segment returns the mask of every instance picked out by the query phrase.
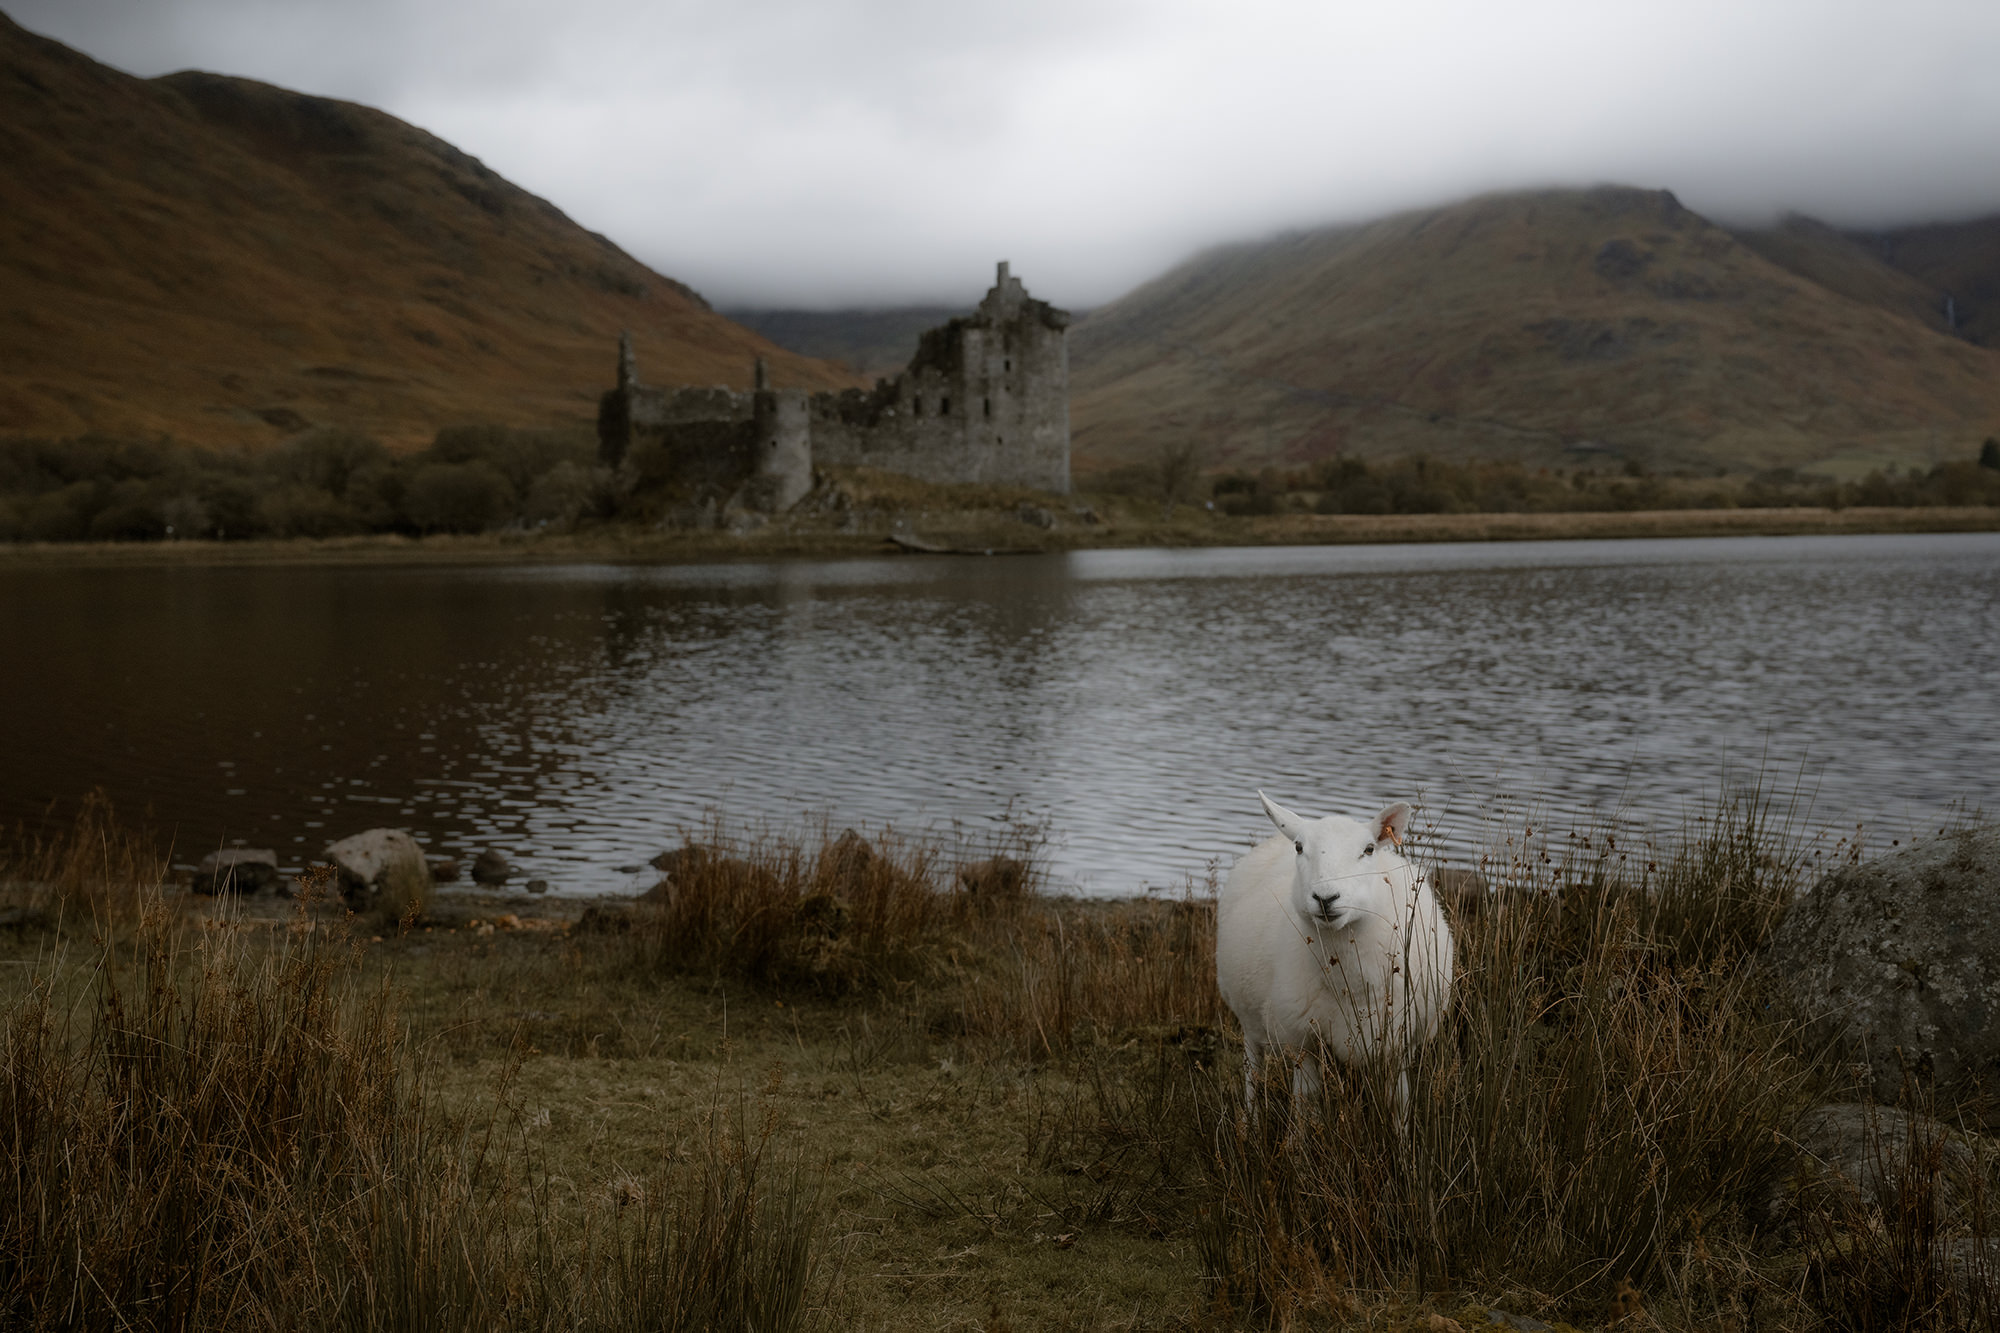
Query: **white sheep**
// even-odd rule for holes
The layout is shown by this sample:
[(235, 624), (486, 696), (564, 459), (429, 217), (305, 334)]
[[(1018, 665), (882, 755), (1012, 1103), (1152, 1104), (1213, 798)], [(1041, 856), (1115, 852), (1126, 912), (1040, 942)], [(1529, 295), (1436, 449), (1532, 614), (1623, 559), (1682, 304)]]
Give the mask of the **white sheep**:
[(1308, 820), (1272, 802), (1260, 791), (1257, 796), (1280, 833), (1245, 855), (1231, 872), (1218, 902), (1216, 957), (1219, 988), (1244, 1031), (1246, 1100), (1253, 1102), (1261, 1061), (1272, 1047), (1298, 1060), (1293, 1082), (1294, 1097), (1311, 1097), (1319, 1088), (1319, 1051), (1346, 1065), (1382, 1054), (1400, 1065), (1399, 1101), (1408, 1103), (1408, 1071), (1416, 1046), (1435, 1034), (1444, 1011), (1453, 973), (1453, 939), (1428, 882), (1398, 851), (1409, 824), (1409, 805), (1392, 804), (1369, 825), (1339, 816)]

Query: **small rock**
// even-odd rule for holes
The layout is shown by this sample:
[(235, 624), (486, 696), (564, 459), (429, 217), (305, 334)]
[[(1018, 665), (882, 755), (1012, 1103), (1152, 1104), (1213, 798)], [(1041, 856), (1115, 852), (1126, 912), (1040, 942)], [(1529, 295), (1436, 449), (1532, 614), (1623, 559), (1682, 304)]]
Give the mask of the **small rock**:
[(343, 897), (357, 910), (370, 908), (396, 920), (421, 914), (428, 904), (432, 885), (430, 871), (419, 844), (407, 833), (397, 829), (380, 828), (368, 830), (327, 846), (324, 856), (335, 865)]
[(615, 873), (626, 874), (636, 874), (641, 872), (645, 867), (639, 864), (630, 864), (614, 867)]
[(524, 889), (531, 894), (543, 894), (549, 892), (549, 883), (546, 879), (537, 878), (528, 880)]
[(515, 872), (504, 854), (489, 848), (480, 852), (474, 860), (471, 872), (472, 878), (476, 883), (487, 885), (503, 884)]
[(1017, 508), (1017, 517), (1023, 523), (1043, 529), (1052, 529), (1056, 523), (1056, 516), (1048, 509), (1024, 502)]
[(191, 884), (195, 892), (213, 895), (233, 892), (245, 895), (252, 895), (283, 887), (284, 878), (278, 866), (275, 850), (266, 848), (230, 848), (212, 852), (205, 856), (195, 871)]
[(451, 858), (437, 858), (429, 862), (434, 883), (455, 883), (462, 876), (462, 868), (458, 860)]
[(520, 920), (516, 914), (509, 913), (499, 916), (492, 924), (502, 930), (514, 931), (522, 928)]

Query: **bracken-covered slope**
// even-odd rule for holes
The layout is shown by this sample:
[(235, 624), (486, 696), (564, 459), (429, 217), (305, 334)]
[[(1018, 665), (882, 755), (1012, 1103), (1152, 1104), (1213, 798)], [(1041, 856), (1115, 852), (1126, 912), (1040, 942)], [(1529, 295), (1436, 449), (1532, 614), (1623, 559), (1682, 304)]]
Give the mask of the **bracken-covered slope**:
[(1938, 294), (1952, 296), (1958, 332), (1970, 340), (1989, 347), (2000, 347), (2000, 215), (1957, 222), (1930, 224), (1870, 233), (1852, 233), (1854, 239), (1876, 253), (1885, 263), (1916, 278)]
[(1548, 466), (1636, 462), (1656, 468), (1864, 467), (1969, 456), (2000, 427), (2000, 356), (1925, 322), (1923, 288), (1880, 265), (1865, 274), (1884, 299), (1857, 299), (1772, 261), (1661, 192), (1606, 188), (1493, 196), (1362, 225), (1296, 234), (1209, 251), (1093, 314), (1074, 330), (1072, 348), (1074, 455), (1080, 472), (1147, 460), (1169, 445), (1192, 445), (1208, 466), (1292, 466), (1337, 454), (1508, 458)]
[(442, 425), (467, 422), (538, 425), (593, 419), (598, 394), (615, 379), (617, 333), (632, 330), (642, 375), (650, 381), (748, 385), (755, 356), (770, 357), (777, 384), (836, 388), (854, 381), (843, 370), (780, 350), (447, 143), (383, 112), (239, 79), (192, 72), (141, 81), (0, 19), (0, 435), (163, 434), (203, 443), (264, 443), (307, 424), (349, 424), (403, 444), (426, 440)]

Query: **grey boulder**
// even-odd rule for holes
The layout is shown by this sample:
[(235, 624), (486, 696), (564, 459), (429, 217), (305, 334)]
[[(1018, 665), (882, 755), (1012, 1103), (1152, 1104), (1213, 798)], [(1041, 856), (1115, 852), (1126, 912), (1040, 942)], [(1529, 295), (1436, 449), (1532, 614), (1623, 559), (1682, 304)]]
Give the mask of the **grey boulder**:
[(431, 872), (419, 844), (408, 834), (398, 829), (374, 828), (328, 845), (324, 855), (336, 866), (342, 895), (355, 909), (374, 909), (387, 917), (400, 918), (421, 914), (428, 904), (432, 886)]
[[(1859, 1104), (1830, 1104), (1814, 1108), (1803, 1117), (1795, 1137), (1802, 1154), (1797, 1174), (1803, 1183), (1840, 1189), (1863, 1203), (1893, 1209), (1899, 1192), (1941, 1188), (1948, 1204), (1970, 1182), (1978, 1160), (1967, 1140), (1936, 1119), (1888, 1107)], [(1934, 1167), (1937, 1179), (1924, 1179)]]
[(1902, 1093), (1904, 1068), (1944, 1106), (1985, 1102), (1988, 1128), (1995, 1125), (2000, 1105), (2000, 826), (1989, 825), (1918, 840), (1905, 849), (1828, 874), (1791, 906), (1768, 950), (1771, 975), (1815, 1040), (1826, 1043), (1861, 1074), (1878, 1102), (1894, 1106)]

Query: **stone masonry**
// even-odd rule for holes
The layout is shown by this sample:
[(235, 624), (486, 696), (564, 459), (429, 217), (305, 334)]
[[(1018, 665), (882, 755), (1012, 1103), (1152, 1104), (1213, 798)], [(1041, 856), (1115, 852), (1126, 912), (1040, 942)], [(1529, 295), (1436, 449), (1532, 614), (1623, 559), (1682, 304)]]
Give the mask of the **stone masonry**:
[(747, 394), (720, 388), (654, 388), (638, 383), (629, 337), (621, 339), (618, 385), (602, 397), (599, 416), (600, 460), (638, 483), (664, 486), (688, 498), (772, 512), (789, 508), (811, 489), (816, 464), (864, 465), (939, 483), (990, 483), (1066, 493), (1070, 490), (1066, 312), (1031, 298), (1003, 261), (994, 284), (973, 314), (926, 332), (906, 370), (867, 389), (817, 393), (769, 388), (763, 361), (757, 363), (754, 388)]

